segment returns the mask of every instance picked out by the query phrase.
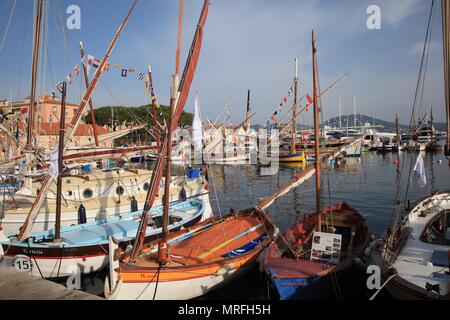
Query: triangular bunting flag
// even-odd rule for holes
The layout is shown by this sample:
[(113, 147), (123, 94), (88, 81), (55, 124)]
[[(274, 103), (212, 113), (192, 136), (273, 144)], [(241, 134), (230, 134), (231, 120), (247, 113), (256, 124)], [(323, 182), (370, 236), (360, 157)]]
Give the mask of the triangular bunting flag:
[(76, 75), (79, 76), (81, 72), (80, 69), (79, 65), (77, 64), (73, 69)]
[(57, 88), (60, 92), (61, 94), (63, 90), (63, 82), (60, 82), (57, 86)]

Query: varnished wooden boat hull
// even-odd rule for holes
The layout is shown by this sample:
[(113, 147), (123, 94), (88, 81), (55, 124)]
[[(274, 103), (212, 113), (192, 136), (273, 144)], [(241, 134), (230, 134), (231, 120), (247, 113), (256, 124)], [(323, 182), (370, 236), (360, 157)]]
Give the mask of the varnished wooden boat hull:
[[(164, 300), (181, 299), (191, 299), (202, 295), (221, 286), (225, 285), (251, 268), (269, 242), (275, 231), (270, 222), (264, 214), (258, 211), (257, 215), (262, 217), (260, 221), (264, 224), (265, 235), (259, 243), (243, 253), (238, 255), (210, 260), (204, 262), (181, 265), (170, 265), (160, 268), (156, 265), (146, 266), (142, 265), (121, 263), (114, 271), (118, 279), (113, 290), (109, 289), (109, 280), (106, 281), (105, 296), (110, 299), (122, 299), (126, 300), (143, 299), (160, 299)], [(204, 228), (206, 234), (214, 226), (220, 225), (220, 217), (215, 217), (207, 220), (191, 229), (191, 233)], [(254, 209), (233, 215), (228, 215), (222, 219), (229, 222), (236, 217), (251, 215)], [(186, 231), (171, 234), (171, 238), (182, 237)], [(156, 247), (153, 243), (149, 248)]]

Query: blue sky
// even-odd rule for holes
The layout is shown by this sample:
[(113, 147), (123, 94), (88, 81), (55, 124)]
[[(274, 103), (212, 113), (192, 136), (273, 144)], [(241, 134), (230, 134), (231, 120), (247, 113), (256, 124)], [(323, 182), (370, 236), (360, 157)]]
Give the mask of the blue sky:
[[(300, 97), (306, 92), (312, 94), (311, 49), (311, 30), (315, 29), (317, 40), (320, 86), (324, 88), (345, 72), (350, 72), (348, 78), (323, 98), (324, 119), (338, 115), (338, 96), (342, 96), (343, 112), (353, 113), (353, 95), (357, 96), (357, 107), (359, 112), (391, 121), (398, 112), (402, 123), (408, 123), (411, 110), (431, 0), (425, 0), (335, 0), (285, 0), (281, 1), (259, 0), (212, 0), (205, 28), (205, 34), (199, 64), (186, 110), (193, 111), (193, 93), (198, 91), (203, 118), (215, 119), (231, 96), (232, 120), (238, 124), (244, 119), (247, 89), (252, 89), (252, 111), (256, 113), (252, 121), (264, 124), (276, 109), (282, 97), (286, 95), (293, 77), (293, 58), (298, 56), (300, 63)], [(133, 0), (53, 0), (49, 3), (47, 58), (42, 66), (40, 92), (50, 91), (80, 60), (78, 44), (82, 39), (88, 53), (101, 58)], [(140, 0), (111, 56), (111, 62), (145, 72), (147, 64), (152, 64), (156, 92), (161, 103), (168, 104), (170, 77), (174, 70), (178, 16), (178, 0)], [(4, 46), (0, 52), (0, 99), (5, 99), (12, 95), (13, 99), (21, 99), (29, 95), (33, 14), (33, 0), (18, 0)], [(103, 77), (93, 96), (94, 106), (113, 105), (137, 106), (149, 102), (143, 91), (144, 82), (137, 80), (137, 72), (121, 79), (119, 72), (112, 67)], [(437, 0), (433, 22), (432, 46), (429, 59), (423, 108), (432, 106), (436, 121), (444, 121), (443, 73), (440, 6)], [(181, 65), (184, 64), (203, 2), (202, 0), (187, 0), (185, 4)], [(81, 7), (81, 30), (66, 30), (67, 47), (57, 23), (67, 20), (66, 8), (73, 3)], [(381, 30), (368, 30), (366, 26), (366, 9), (371, 3), (381, 7)], [(4, 34), (14, 0), (0, 0), (0, 41)], [(82, 93), (81, 77), (75, 77), (70, 87), (69, 101), (78, 103)], [(310, 123), (313, 115), (308, 114), (300, 121)]]

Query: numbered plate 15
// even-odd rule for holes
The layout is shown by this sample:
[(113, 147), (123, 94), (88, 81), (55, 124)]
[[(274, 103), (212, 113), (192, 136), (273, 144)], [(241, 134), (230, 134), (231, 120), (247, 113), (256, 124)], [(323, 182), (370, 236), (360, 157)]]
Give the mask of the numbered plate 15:
[(31, 272), (33, 267), (31, 259), (28, 256), (24, 255), (16, 255), (14, 258), (13, 262), (13, 266), (17, 271), (24, 272)]

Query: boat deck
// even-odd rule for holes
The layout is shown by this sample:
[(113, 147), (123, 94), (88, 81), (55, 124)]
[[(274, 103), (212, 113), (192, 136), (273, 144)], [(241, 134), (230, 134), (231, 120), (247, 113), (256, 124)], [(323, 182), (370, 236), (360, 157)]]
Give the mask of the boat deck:
[[(412, 229), (407, 241), (402, 249), (393, 265), (396, 269), (400, 277), (409, 282), (421, 288), (425, 288), (427, 283), (436, 284), (440, 282), (446, 268), (441, 266), (428, 263), (432, 261), (433, 253), (442, 251), (449, 252), (450, 246), (428, 243), (420, 240), (421, 233), (430, 220), (437, 215), (430, 214), (424, 217), (419, 216), (416, 212), (416, 214), (410, 214), (409, 221), (409, 225)], [(446, 286), (441, 283), (440, 290), (440, 294), (444, 295), (450, 293), (450, 286)], [(441, 209), (450, 209), (450, 199), (445, 202), (445, 208), (441, 205)]]
[[(226, 257), (242, 254), (249, 250), (253, 249), (256, 245), (262, 241), (267, 233), (265, 227), (257, 217), (251, 216), (244, 216), (229, 220), (206, 229), (187, 239), (170, 246), (171, 266), (193, 265), (208, 262), (218, 261)], [(157, 253), (153, 251), (150, 255), (142, 256), (136, 261), (135, 265), (145, 267), (158, 267)], [(239, 219), (239, 223), (235, 222)]]

